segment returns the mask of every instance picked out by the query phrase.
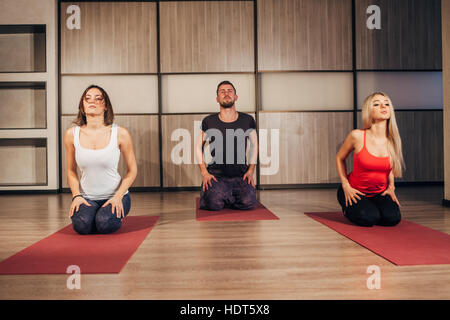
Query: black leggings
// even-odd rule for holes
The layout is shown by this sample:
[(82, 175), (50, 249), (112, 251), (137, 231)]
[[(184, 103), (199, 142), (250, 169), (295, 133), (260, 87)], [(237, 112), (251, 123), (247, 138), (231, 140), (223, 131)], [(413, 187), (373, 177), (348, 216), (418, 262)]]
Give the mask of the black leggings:
[(401, 214), (398, 205), (393, 201), (389, 195), (382, 196), (379, 194), (369, 197), (359, 195), (361, 199), (349, 206), (345, 206), (345, 195), (341, 185), (337, 192), (337, 197), (346, 218), (355, 224), (361, 226), (370, 227), (374, 225), (389, 226), (395, 226), (401, 221)]

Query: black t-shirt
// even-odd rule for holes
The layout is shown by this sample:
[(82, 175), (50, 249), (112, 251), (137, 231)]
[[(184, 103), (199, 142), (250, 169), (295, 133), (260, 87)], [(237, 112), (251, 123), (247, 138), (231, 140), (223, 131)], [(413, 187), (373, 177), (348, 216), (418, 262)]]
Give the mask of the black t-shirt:
[(208, 172), (214, 175), (231, 177), (242, 176), (248, 169), (246, 156), (247, 146), (247, 141), (251, 131), (257, 128), (253, 117), (244, 113), (238, 112), (238, 120), (229, 123), (221, 121), (218, 113), (207, 116), (203, 119), (201, 127), (202, 131), (205, 132), (205, 140), (209, 140), (212, 160), (207, 167)]

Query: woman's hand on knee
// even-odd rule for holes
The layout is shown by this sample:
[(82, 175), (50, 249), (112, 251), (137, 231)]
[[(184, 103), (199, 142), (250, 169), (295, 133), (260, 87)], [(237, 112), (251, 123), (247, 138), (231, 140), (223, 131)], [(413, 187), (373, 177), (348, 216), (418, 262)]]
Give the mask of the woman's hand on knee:
[(361, 200), (361, 197), (358, 195), (365, 196), (365, 194), (356, 189), (353, 188), (349, 185), (351, 184), (342, 184), (342, 186), (345, 196), (345, 202), (347, 207), (352, 205), (353, 203), (356, 204), (358, 200)]
[(78, 196), (72, 201), (71, 206), (69, 212), (69, 217), (71, 218), (75, 212), (78, 212), (80, 205), (85, 204), (83, 205), (90, 206), (91, 206), (85, 198)]
[(391, 185), (380, 195), (383, 196), (389, 195), (394, 202), (395, 202), (400, 208), (401, 206), (395, 194), (395, 187)]
[(124, 210), (122, 200), (122, 198), (117, 196), (114, 196), (104, 203), (102, 207), (103, 208), (109, 205), (111, 205), (111, 213), (113, 214), (115, 213), (117, 218), (125, 217), (124, 216)]

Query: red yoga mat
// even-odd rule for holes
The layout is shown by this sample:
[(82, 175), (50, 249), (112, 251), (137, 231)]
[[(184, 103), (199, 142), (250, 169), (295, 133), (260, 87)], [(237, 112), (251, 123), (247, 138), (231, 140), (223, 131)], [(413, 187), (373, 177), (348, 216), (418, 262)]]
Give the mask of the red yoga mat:
[(305, 213), (305, 214), (370, 250), (378, 255), (399, 266), (418, 265), (450, 264), (450, 235), (409, 221), (403, 220), (397, 225), (393, 227), (374, 226), (372, 227), (361, 227), (356, 225), (351, 222), (340, 212), (322, 212), (320, 213)]
[(279, 218), (260, 203), (259, 202), (255, 208), (251, 210), (238, 210), (227, 208), (225, 208), (220, 211), (216, 211), (204, 210), (199, 208), (200, 204), (200, 198), (196, 198), (196, 217), (197, 221), (245, 221), (268, 220), (279, 220)]
[(160, 216), (132, 216), (124, 218), (122, 227), (117, 232), (110, 234), (79, 235), (73, 229), (72, 225), (67, 226), (6, 259), (0, 263), (0, 274), (66, 274), (67, 268), (71, 265), (79, 266), (81, 274), (104, 273), (119, 273), (136, 250), (146, 237), (158, 220)]

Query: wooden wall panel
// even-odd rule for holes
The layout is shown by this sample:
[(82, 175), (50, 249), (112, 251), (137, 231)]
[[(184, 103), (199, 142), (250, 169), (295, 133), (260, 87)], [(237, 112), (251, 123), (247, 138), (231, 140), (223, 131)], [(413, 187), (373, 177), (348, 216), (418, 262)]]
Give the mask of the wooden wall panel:
[(369, 72), (365, 71), (357, 73), (357, 92), (358, 94), (357, 101), (359, 109), (361, 109), (363, 102), (366, 97), (374, 92), (384, 92), (388, 94), (391, 99), (395, 109), (438, 109), (442, 108), (443, 103), (442, 96), (442, 73), (437, 71), (427, 72), (423, 71), (415, 72), (410, 71), (402, 72)]
[[(441, 22), (441, 0), (356, 0), (356, 59), (358, 69), (440, 69), (442, 65)], [(371, 5), (378, 5), (381, 10), (381, 29), (369, 30), (366, 26), (367, 19), (370, 15), (366, 13), (367, 7)]]
[[(124, 115), (117, 115), (115, 121), (118, 125), (126, 128), (129, 132), (133, 140), (134, 149), (138, 166), (138, 175), (132, 187), (159, 187), (160, 185), (159, 145), (158, 136), (158, 116), (154, 115), (132, 115), (128, 116)], [(123, 176), (126, 172), (126, 165), (122, 156), (119, 165), (119, 173)]]
[[(294, 113), (290, 112), (278, 113), (272, 112), (268, 113), (262, 112), (259, 116), (259, 129), (279, 129), (279, 169), (276, 175), (261, 175), (260, 180), (261, 184), (310, 184), (335, 183), (340, 181), (336, 169), (335, 160), (336, 154), (348, 134), (353, 129), (351, 112), (300, 112)], [(348, 170), (351, 170), (351, 159), (348, 159)], [(270, 150), (270, 145), (274, 142), (269, 142), (268, 150)]]
[(46, 40), (45, 38), (46, 34), (41, 32), (31, 33), (2, 33), (2, 28), (0, 28), (0, 72), (45, 72), (46, 66), (45, 48)]
[[(158, 132), (158, 120), (157, 116), (151, 115), (134, 115), (130, 116), (124, 115), (115, 115), (115, 123), (127, 129), (132, 137), (135, 154), (138, 167), (138, 174), (132, 186), (133, 187), (160, 187), (159, 153)], [(62, 158), (61, 166), (62, 170), (62, 188), (68, 188), (65, 149), (63, 141), (61, 146)], [(61, 116), (61, 135), (63, 136), (67, 128), (72, 127), (71, 122), (75, 119), (75, 115)], [(126, 166), (122, 155), (119, 164), (119, 172), (122, 177), (126, 174)]]
[[(424, 182), (443, 181), (444, 164), (443, 153), (443, 112), (439, 110), (437, 111), (398, 111), (395, 113), (398, 126), (402, 140), (402, 148), (406, 169), (403, 173), (403, 177), (397, 181), (414, 182)], [(362, 129), (361, 120), (361, 112), (358, 112), (358, 127)]]
[[(61, 3), (61, 73), (157, 73), (156, 28), (156, 3), (150, 2), (75, 2), (71, 3)], [(66, 20), (70, 15), (66, 13), (67, 7), (73, 4), (79, 5), (81, 12), (81, 29), (69, 30), (66, 26)]]
[(191, 1), (183, 2), (160, 2), (161, 57), (161, 71), (166, 73), (175, 72), (239, 72), (243, 71), (252, 72), (254, 68), (254, 52), (253, 48), (254, 38), (253, 7), (253, 1)]
[(425, 181), (443, 181), (443, 126), (442, 111), (419, 111), (415, 112), (397, 112), (396, 115), (403, 146), (404, 157), (406, 168), (404, 175), (401, 181), (412, 181), (416, 182)]
[(2, 115), (0, 118), (0, 129), (13, 128), (46, 128), (46, 93), (45, 88), (38, 87), (34, 88), (32, 87), (34, 86), (26, 87), (3, 86), (0, 82), (0, 106), (2, 111)]
[(324, 110), (353, 110), (353, 74), (348, 72), (269, 72), (260, 75), (260, 86), (259, 88), (261, 100), (261, 109), (265, 111), (302, 111), (307, 110), (311, 111)]
[(69, 114), (77, 112), (80, 99), (82, 94), (86, 88), (92, 84), (102, 87), (107, 93), (110, 99), (113, 109), (115, 113), (158, 113), (158, 79), (157, 75), (125, 75), (78, 75), (74, 76), (66, 75), (61, 77), (61, 110), (62, 114)]
[(8, 185), (12, 186), (17, 185), (43, 185), (47, 184), (47, 148), (45, 139), (0, 139), (0, 185)]
[[(201, 120), (209, 114), (194, 114), (190, 115), (162, 115), (162, 140), (163, 177), (164, 187), (190, 187), (192, 186), (199, 187), (202, 182), (198, 164), (194, 164), (194, 159), (195, 155), (194, 150), (194, 145), (196, 137), (195, 134), (200, 133)], [(184, 164), (186, 163), (174, 164), (171, 157), (172, 149), (182, 141), (171, 141), (172, 133), (178, 129), (184, 129), (188, 131), (191, 140), (187, 142), (191, 147), (190, 151), (191, 155), (191, 164)], [(195, 129), (196, 121), (198, 121), (197, 132)], [(206, 158), (206, 162), (210, 162), (210, 158)], [(254, 177), (256, 183), (256, 169)], [(256, 114), (248, 113), (254, 117)]]
[(217, 86), (221, 81), (227, 80), (233, 83), (238, 96), (236, 103), (237, 110), (244, 112), (254, 112), (256, 108), (255, 95), (255, 78), (253, 74), (191, 74), (183, 75), (177, 74), (173, 75), (162, 75), (161, 87), (162, 113), (204, 113), (219, 112), (219, 105), (216, 101), (217, 93), (216, 94)]
[[(197, 164), (194, 164), (194, 142), (196, 137), (194, 135), (194, 121), (198, 121), (201, 123), (202, 119), (209, 114), (197, 114), (193, 115), (162, 115), (162, 150), (163, 172), (163, 187), (175, 187), (200, 186), (202, 181), (201, 178), (200, 171)], [(183, 163), (179, 165), (173, 163), (171, 156), (172, 149), (180, 142), (176, 141), (171, 141), (171, 136), (173, 131), (181, 128), (185, 129), (190, 133), (191, 140), (189, 143), (191, 146), (191, 160), (192, 164), (185, 164)]]
[(258, 56), (259, 70), (352, 70), (352, 15), (351, 0), (258, 0)]

